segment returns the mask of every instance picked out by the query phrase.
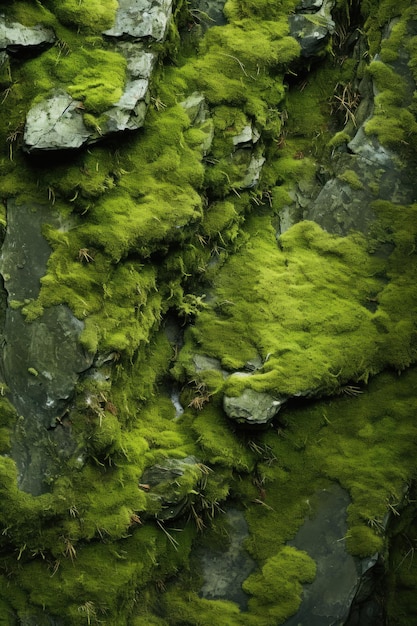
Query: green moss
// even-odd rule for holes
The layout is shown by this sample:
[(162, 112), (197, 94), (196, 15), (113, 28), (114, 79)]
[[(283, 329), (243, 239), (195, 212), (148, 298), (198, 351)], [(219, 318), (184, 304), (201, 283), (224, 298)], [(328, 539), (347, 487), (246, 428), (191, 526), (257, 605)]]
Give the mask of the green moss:
[(360, 179), (355, 171), (351, 170), (346, 170), (336, 177), (343, 182), (346, 182), (352, 189), (357, 190), (363, 189), (363, 185)]
[(104, 4), (98, 0), (66, 0), (60, 1), (50, 0), (45, 4), (49, 5), (62, 24), (87, 32), (101, 33), (101, 31), (111, 27), (114, 21), (118, 4), (116, 0), (107, 0)]
[(363, 558), (375, 553), (381, 553), (384, 546), (384, 541), (382, 537), (377, 535), (371, 528), (363, 526), (356, 527), (352, 527), (349, 532), (347, 537), (346, 544), (349, 551), (353, 554)]
[(101, 113), (118, 102), (122, 94), (125, 80), (126, 60), (120, 54), (103, 49), (97, 50), (90, 50), (74, 51), (69, 55), (61, 59), (57, 65), (55, 73), (58, 79), (67, 86), (67, 91), (74, 99), (81, 100), (85, 108), (95, 113)]
[[(361, 236), (333, 237), (308, 221), (297, 225), (276, 241), (273, 214), (291, 201), (290, 192), (299, 181), (312, 183), (323, 146), (335, 147), (346, 141), (346, 133), (329, 140), (329, 100), (337, 83), (351, 80), (353, 62), (321, 66), (306, 85), (287, 91), (282, 75), (299, 53), (299, 46), (288, 35), (287, 13), (294, 8), (293, 0), (283, 3), (228, 1), (228, 26), (210, 29), (193, 58), (182, 57), (177, 67), (158, 67), (153, 88), (163, 104), (161, 110), (150, 110), (141, 133), (66, 157), (58, 164), (24, 161), (18, 149), (25, 113), (34, 99), (42, 100), (57, 83), (85, 104), (85, 123), (100, 135), (101, 112), (118, 98), (126, 78), (123, 59), (102, 48), (101, 38), (82, 33), (99, 33), (111, 24), (117, 3), (49, 2), (43, 4), (8, 3), (6, 8), (29, 25), (42, 22), (55, 28), (60, 43), (39, 58), (11, 64), (10, 91), (4, 97), (0, 128), (4, 138), (0, 162), (3, 198), (19, 192), (34, 201), (49, 201), (66, 219), (65, 231), (44, 227), (53, 250), (38, 300), (23, 303), (22, 311), (30, 322), (51, 305), (65, 302), (85, 324), (81, 342), (88, 351), (109, 357), (97, 376), (80, 379), (72, 404), (70, 429), (80, 448), (75, 457), (60, 463), (60, 476), (52, 478), (51, 493), (35, 498), (17, 490), (16, 468), (9, 457), (0, 457), (2, 578), (0, 607), (43, 625), (48, 615), (77, 625), (97, 621), (167, 626), (224, 623), (241, 626), (268, 626), (297, 611), (303, 581), (312, 579), (315, 567), (306, 555), (284, 545), (309, 513), (309, 497), (330, 478), (350, 491), (348, 550), (363, 556), (384, 548), (379, 532), (386, 514), (400, 500), (404, 484), (415, 470), (414, 374), (384, 375), (359, 392), (351, 382), (368, 380), (369, 375), (387, 366), (402, 370), (416, 360), (415, 208), (377, 202), (374, 208), (379, 221), (369, 243)], [(229, 496), (243, 503), (250, 531), (247, 546), (260, 567), (244, 584), (252, 595), (248, 612), (242, 613), (235, 603), (200, 599), (198, 581), (189, 559), (197, 524), (207, 524)], [(257, 356), (264, 365), (246, 380), (258, 391), (354, 394), (283, 410), (280, 416), (284, 428), (246, 435), (234, 432), (221, 409), (220, 392), (240, 393), (246, 382), (213, 369), (196, 374), (192, 359), (196, 352), (218, 358), (230, 372)], [(194, 501), (197, 518), (176, 520), (173, 528), (139, 520), (143, 512), (158, 509), (137, 482), (149, 466), (192, 454), (207, 467), (194, 466), (176, 491)], [(401, 19), (371, 70), (381, 94), (367, 131), (413, 143), (415, 104), (404, 111), (404, 85), (393, 96), (391, 69), (404, 28)], [(231, 194), (244, 168), (231, 165), (232, 138), (249, 122), (262, 131), (267, 160), (258, 189)], [(167, 311), (192, 321), (173, 372), (188, 388), (180, 395), (186, 410), (178, 420), (168, 393), (178, 340), (170, 343), (160, 328)], [(385, 2), (360, 4), (362, 12), (372, 14), (367, 27), (374, 55), (382, 22), (404, 10), (405, 5)], [(180, 103), (194, 90), (202, 91), (213, 110), (206, 129), (193, 128)], [(17, 419), (10, 407), (1, 405), (1, 443), (8, 454), (9, 431)], [(211, 153), (203, 156), (203, 142), (213, 125), (215, 132)], [(415, 41), (409, 40), (410, 68), (415, 72)], [(345, 181), (358, 188), (358, 182), (348, 170)], [(388, 259), (381, 257), (387, 243), (394, 248)], [(174, 26), (170, 52), (179, 43)]]
[(254, 596), (249, 602), (250, 609), (256, 613), (276, 622), (280, 623), (297, 611), (301, 601), (302, 582), (313, 582), (316, 572), (315, 563), (307, 554), (289, 546), (285, 546), (282, 550), (268, 559), (260, 572), (250, 575), (243, 585), (244, 590)]
[[(246, 228), (252, 235), (248, 243), (224, 265), (215, 278), (215, 297), (207, 308), (200, 312), (192, 336), (201, 353), (219, 358), (226, 369), (238, 369), (257, 355), (266, 360), (262, 369), (248, 378), (231, 377), (225, 381), (224, 389), (228, 394), (235, 395), (248, 385), (259, 391), (291, 393), (316, 387), (336, 388), (341, 380), (358, 379), (368, 371), (377, 367), (379, 357), (377, 336), (371, 314), (364, 305), (371, 292), (378, 292), (382, 287), (378, 280), (371, 277), (373, 261), (367, 254), (361, 237), (339, 238), (326, 234), (312, 223), (304, 222), (295, 226), (280, 238), (280, 249), (276, 244), (275, 234), (267, 219), (256, 218), (247, 223)], [(365, 345), (363, 332), (365, 325), (369, 329)], [(234, 290), (235, 280), (241, 285), (239, 293)]]

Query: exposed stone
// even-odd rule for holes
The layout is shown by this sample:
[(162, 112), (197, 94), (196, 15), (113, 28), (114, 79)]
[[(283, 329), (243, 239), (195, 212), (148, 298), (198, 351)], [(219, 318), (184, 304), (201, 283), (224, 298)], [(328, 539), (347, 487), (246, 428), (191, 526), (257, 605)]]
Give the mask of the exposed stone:
[(142, 78), (149, 79), (152, 73), (157, 57), (156, 53), (146, 48), (141, 44), (137, 42), (121, 41), (116, 44), (115, 48), (125, 57), (127, 64), (127, 70), (131, 78)]
[(224, 518), (226, 522), (227, 538), (222, 547), (214, 548), (209, 544), (196, 550), (196, 555), (202, 566), (204, 582), (199, 593), (202, 597), (210, 600), (215, 599), (227, 600), (237, 603), (243, 611), (247, 608), (248, 597), (242, 589), (242, 583), (255, 568), (255, 562), (244, 548), (244, 541), (250, 535), (243, 511), (233, 508), (225, 507)]
[(135, 39), (149, 37), (157, 41), (162, 41), (166, 33), (167, 27), (171, 14), (172, 0), (119, 0), (119, 5), (114, 26), (110, 29), (104, 32), (105, 35), (111, 37), (125, 37)]
[(205, 137), (201, 144), (201, 149), (204, 155), (210, 150), (214, 135), (214, 126), (211, 118), (209, 109), (206, 103), (204, 96), (198, 92), (193, 92), (186, 100), (180, 103), (185, 110), (193, 127), (197, 128), (205, 133)]
[(49, 98), (34, 105), (29, 111), (27, 115), (24, 133), (24, 149), (28, 152), (47, 150), (68, 149), (78, 148), (89, 141), (94, 133), (85, 127), (79, 102), (75, 100), (63, 90), (56, 90)]
[(233, 137), (233, 145), (243, 147), (243, 145), (252, 145), (256, 143), (260, 138), (260, 134), (258, 130), (252, 125), (247, 124), (242, 130), (239, 134)]
[(0, 15), (0, 50), (7, 50), (8, 53), (17, 55), (22, 54), (33, 54), (41, 51), (53, 45), (56, 39), (55, 34), (52, 30), (40, 24), (33, 27), (28, 27), (18, 23), (7, 20), (4, 15)]
[(206, 355), (195, 354), (193, 357), (193, 362), (195, 369), (196, 373), (206, 370), (212, 370), (223, 371), (219, 360), (214, 358), (205, 356)]
[(262, 169), (262, 167), (265, 162), (265, 157), (263, 156), (262, 149), (257, 150), (253, 152), (247, 149), (240, 149), (235, 152), (233, 157), (235, 162), (239, 164), (247, 163), (246, 172), (242, 179), (238, 180), (235, 184), (235, 187), (242, 189), (252, 188), (258, 183)]
[(347, 617), (360, 580), (360, 574), (357, 568), (357, 560), (347, 552), (343, 540), (347, 532), (347, 508), (350, 503), (350, 498), (347, 492), (337, 485), (333, 484), (316, 495), (312, 501), (316, 514), (305, 521), (290, 545), (307, 552), (317, 563), (317, 573), (314, 581), (304, 587), (302, 603), (297, 613), (285, 622), (283, 626), (297, 626), (301, 625), (316, 626), (330, 626), (336, 624), (344, 624)]
[(295, 8), (296, 13), (313, 13), (320, 9), (321, 8), (323, 4), (323, 0), (301, 0), (301, 2), (297, 5), (296, 10)]
[(10, 85), (11, 81), (11, 73), (9, 57), (7, 53), (3, 50), (4, 51), (0, 51), (0, 86), (3, 87)]
[(173, 520), (182, 515), (192, 500), (197, 491), (202, 472), (200, 465), (195, 457), (189, 456), (182, 459), (167, 459), (158, 464), (146, 469), (139, 481), (139, 486), (147, 492), (150, 500), (155, 502), (148, 507), (150, 511), (156, 508), (155, 517), (161, 520)]
[(295, 13), (289, 17), (290, 32), (291, 36), (297, 40), (301, 47), (301, 57), (308, 58), (320, 56), (326, 46), (329, 39), (335, 28), (335, 24), (331, 16), (331, 10), (333, 7), (333, 0), (324, 0), (320, 10), (314, 13)]
[[(51, 250), (42, 233), (42, 227), (46, 222), (57, 227), (67, 228), (69, 224), (63, 224), (58, 214), (53, 212), (50, 206), (21, 204), (9, 199), (7, 209), (7, 229), (0, 260), (0, 270), (3, 276), (8, 299), (3, 332), (4, 347), (2, 368), (6, 383), (10, 391), (10, 399), (21, 417), (16, 429), (12, 453), (19, 470), (19, 484), (22, 489), (35, 494), (44, 492), (56, 464), (74, 452), (76, 443), (72, 440), (70, 429), (47, 430), (57, 425), (57, 420), (64, 412), (71, 398), (80, 373), (91, 365), (94, 356), (86, 354), (78, 340), (84, 326), (65, 305), (51, 307), (30, 323), (26, 322), (19, 307), (29, 303), (38, 296), (41, 277), (45, 274), (46, 266)], [(57, 458), (50, 452), (55, 444), (57, 448)]]
[(279, 398), (267, 393), (258, 392), (248, 388), (244, 390), (242, 394), (234, 397), (230, 396), (224, 396), (223, 401), (223, 406), (226, 413), (229, 418), (241, 424), (253, 426), (261, 426), (267, 424), (279, 411), (282, 405), (286, 402), (287, 398)]

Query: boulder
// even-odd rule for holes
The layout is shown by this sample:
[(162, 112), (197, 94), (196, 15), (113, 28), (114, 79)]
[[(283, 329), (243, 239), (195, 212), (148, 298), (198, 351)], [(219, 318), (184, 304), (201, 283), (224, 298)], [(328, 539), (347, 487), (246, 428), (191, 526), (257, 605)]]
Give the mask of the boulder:
[(53, 30), (40, 24), (33, 27), (28, 27), (16, 22), (8, 20), (4, 15), (0, 15), (0, 50), (6, 50), (9, 54), (16, 55), (34, 55), (53, 45), (56, 41), (56, 37)]
[(238, 423), (250, 426), (262, 426), (270, 422), (279, 411), (282, 405), (286, 402), (287, 398), (277, 397), (267, 393), (257, 392), (247, 387), (241, 395), (233, 397), (225, 395), (223, 399), (223, 408), (228, 417)]
[[(311, 500), (311, 510), (315, 512), (307, 519), (289, 544), (308, 553), (315, 561), (317, 566), (316, 577), (312, 583), (304, 586), (302, 602), (297, 613), (284, 622), (284, 626), (332, 626), (336, 624), (348, 624), (352, 626), (377, 626), (383, 622), (382, 607), (381, 603), (372, 602), (371, 598), (374, 590), (376, 577), (381, 576), (380, 559), (378, 554), (362, 559), (353, 556), (346, 551), (345, 538), (347, 534), (347, 511), (351, 502), (349, 494), (336, 483), (331, 483), (328, 487), (315, 494)], [(352, 614), (357, 612), (358, 605), (362, 605), (366, 602), (367, 614), (362, 622), (352, 619)]]

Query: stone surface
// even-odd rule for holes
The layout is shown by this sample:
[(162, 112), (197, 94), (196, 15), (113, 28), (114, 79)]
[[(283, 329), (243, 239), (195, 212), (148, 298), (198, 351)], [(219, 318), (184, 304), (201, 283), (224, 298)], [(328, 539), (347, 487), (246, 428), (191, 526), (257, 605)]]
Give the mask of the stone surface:
[[(323, 52), (332, 33), (334, 32), (335, 24), (331, 16), (331, 11), (333, 4), (333, 0), (325, 0), (318, 11), (314, 13), (295, 13), (289, 17), (290, 35), (296, 39), (301, 46), (301, 58), (313, 58), (319, 56)], [(303, 6), (300, 10), (304, 10)]]
[(172, 4), (171, 0), (119, 0), (119, 5), (114, 26), (103, 34), (109, 37), (126, 37), (134, 39), (149, 37), (157, 41), (162, 41), (166, 33), (167, 26), (171, 15), (171, 8)]
[[(33, 106), (27, 114), (23, 140), (25, 151), (30, 153), (42, 151), (76, 149), (88, 144), (96, 143), (106, 136), (120, 132), (137, 130), (143, 126), (149, 102), (149, 82), (158, 54), (136, 39), (151, 37), (159, 41), (163, 38), (170, 15), (171, 7), (170, 2), (154, 3), (138, 2), (124, 6), (121, 2), (116, 24), (123, 25), (105, 32), (111, 36), (114, 48), (126, 58), (127, 66), (126, 81), (123, 93), (119, 100), (100, 116), (100, 126), (94, 127), (85, 124), (83, 116), (84, 110), (83, 103), (75, 100), (61, 88), (57, 88), (49, 97)], [(123, 41), (126, 34), (124, 29), (129, 20), (132, 24), (136, 24), (138, 28), (131, 28), (131, 41)], [(162, 15), (165, 20), (162, 28)]]
[(224, 541), (224, 545), (218, 548), (206, 547), (201, 547), (196, 551), (196, 555), (202, 567), (203, 583), (199, 593), (201, 597), (208, 599), (220, 599), (236, 602), (243, 611), (247, 608), (248, 597), (242, 589), (242, 584), (257, 565), (244, 548), (244, 540), (249, 536), (248, 527), (243, 512), (232, 507), (227, 507), (224, 514), (227, 525), (228, 536)]
[(56, 39), (54, 31), (42, 25), (37, 25), (33, 27), (28, 27), (18, 23), (6, 19), (4, 15), (0, 15), (0, 50), (6, 50), (11, 54), (33, 54), (53, 45)]
[(87, 143), (93, 134), (84, 124), (79, 102), (75, 100), (68, 94), (62, 90), (56, 90), (49, 98), (34, 105), (29, 111), (27, 115), (24, 133), (24, 149), (28, 152), (47, 150), (68, 149), (78, 148)]
[(312, 504), (312, 515), (306, 521), (290, 544), (298, 549), (306, 551), (317, 564), (317, 573), (314, 582), (304, 586), (302, 603), (297, 613), (285, 622), (285, 626), (332, 626), (336, 624), (343, 624), (347, 617), (360, 579), (360, 570), (356, 559), (346, 552), (344, 538), (347, 531), (347, 515), (346, 510), (350, 502), (349, 494), (335, 483), (316, 495)]
[(263, 156), (262, 149), (258, 149), (253, 152), (247, 149), (239, 149), (234, 153), (233, 158), (234, 162), (239, 164), (246, 163), (246, 172), (244, 176), (234, 184), (236, 188), (243, 189), (248, 189), (256, 186), (259, 181), (263, 165), (265, 162), (265, 157)]
[[(20, 311), (20, 306), (36, 298), (39, 292), (41, 277), (45, 274), (50, 248), (42, 234), (43, 223), (48, 223), (60, 228), (68, 228), (69, 224), (63, 222), (50, 206), (30, 205), (9, 200), (7, 208), (7, 229), (0, 259), (0, 268), (8, 298), (8, 302), (2, 332), (4, 344), (2, 370), (7, 385), (10, 391), (10, 399), (20, 416), (15, 435), (12, 453), (19, 469), (19, 485), (24, 490), (37, 494), (45, 490), (56, 463), (74, 452), (75, 444), (71, 437), (70, 429), (55, 428), (71, 399), (79, 374), (87, 369), (92, 363), (93, 355), (87, 355), (78, 340), (84, 326), (65, 305), (53, 306), (29, 324)], [(50, 451), (56, 447), (56, 458)]]
[(214, 126), (211, 118), (209, 109), (204, 97), (204, 95), (198, 92), (194, 92), (185, 100), (181, 104), (189, 117), (191, 123), (194, 128), (197, 128), (205, 133), (205, 137), (201, 144), (201, 148), (203, 155), (207, 154), (211, 147), (214, 135)]
[(191, 455), (182, 459), (169, 458), (156, 465), (146, 469), (139, 481), (139, 485), (148, 492), (149, 499), (157, 504), (158, 511), (155, 515), (156, 518), (164, 521), (176, 519), (182, 515), (192, 501), (192, 497), (197, 493), (198, 483), (202, 474), (200, 467), (196, 458)]
[(257, 392), (251, 389), (245, 389), (241, 395), (234, 397), (228, 396), (224, 396), (223, 401), (223, 407), (225, 412), (229, 418), (241, 424), (253, 426), (261, 426), (266, 424), (277, 414), (281, 407), (287, 399), (275, 397), (267, 393)]

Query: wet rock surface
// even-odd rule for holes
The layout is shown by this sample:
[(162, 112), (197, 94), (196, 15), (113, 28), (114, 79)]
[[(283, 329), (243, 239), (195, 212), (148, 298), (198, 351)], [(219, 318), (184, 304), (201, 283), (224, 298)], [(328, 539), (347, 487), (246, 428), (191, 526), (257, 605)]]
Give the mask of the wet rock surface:
[(347, 617), (359, 583), (361, 573), (357, 561), (346, 552), (344, 538), (347, 531), (347, 515), (346, 510), (350, 502), (350, 497), (338, 484), (333, 484), (326, 489), (320, 492), (314, 499), (311, 517), (305, 521), (290, 545), (307, 552), (317, 564), (317, 572), (314, 582), (304, 586), (302, 603), (297, 613), (285, 622), (285, 626), (330, 626), (336, 624), (343, 624)]
[(201, 466), (195, 457), (190, 456), (182, 459), (167, 459), (156, 465), (152, 466), (145, 471), (139, 481), (139, 486), (147, 492), (150, 500), (156, 507), (155, 518), (165, 521), (173, 520), (181, 516), (188, 508), (197, 492), (199, 482), (202, 476)]
[(225, 519), (228, 529), (228, 536), (224, 542), (224, 546), (216, 548), (198, 548), (196, 556), (201, 565), (204, 582), (200, 590), (201, 597), (208, 599), (220, 599), (227, 600), (237, 603), (243, 611), (247, 608), (248, 597), (242, 589), (242, 583), (255, 568), (256, 564), (243, 547), (243, 542), (249, 535), (247, 523), (241, 510), (230, 507), (225, 510)]
[(19, 308), (37, 297), (40, 286), (40, 279), (44, 274), (51, 249), (42, 234), (42, 227), (45, 222), (67, 229), (68, 224), (62, 222), (57, 214), (52, 214), (49, 206), (23, 204), (10, 200), (8, 204), (8, 218), (6, 235), (1, 252), (0, 267), (8, 299), (4, 327), (2, 331), (4, 344), (2, 368), (5, 381), (10, 391), (10, 399), (21, 417), (17, 426), (13, 455), (19, 468), (21, 488), (35, 494), (41, 492), (46, 488), (45, 479), (57, 461), (47, 450), (45, 443), (55, 446), (54, 439), (58, 439), (61, 459), (74, 451), (75, 444), (71, 439), (70, 429), (47, 430), (57, 425), (57, 420), (63, 413), (73, 393), (79, 374), (92, 364), (93, 355), (87, 355), (78, 340), (84, 326), (72, 313), (68, 307), (61, 305), (49, 308), (28, 324)]

